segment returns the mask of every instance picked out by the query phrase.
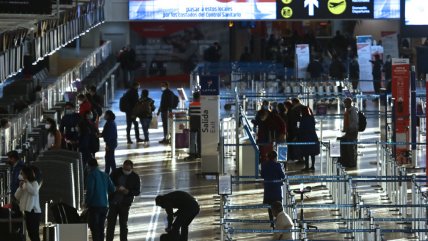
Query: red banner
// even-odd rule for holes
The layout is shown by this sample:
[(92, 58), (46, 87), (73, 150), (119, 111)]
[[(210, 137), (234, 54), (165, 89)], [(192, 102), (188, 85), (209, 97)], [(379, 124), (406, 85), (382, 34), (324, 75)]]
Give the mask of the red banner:
[[(392, 96), (395, 100), (395, 124), (396, 142), (401, 143), (408, 143), (410, 139), (410, 129), (409, 131), (410, 119), (410, 70), (409, 59), (398, 59), (392, 58)], [(409, 144), (403, 145), (396, 145), (396, 152), (395, 154), (397, 163), (400, 165), (405, 164), (411, 164), (410, 151)]]

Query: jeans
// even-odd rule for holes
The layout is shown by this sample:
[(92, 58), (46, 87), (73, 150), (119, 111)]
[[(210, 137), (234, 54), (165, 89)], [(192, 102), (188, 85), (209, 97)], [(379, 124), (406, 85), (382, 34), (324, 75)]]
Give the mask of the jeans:
[(110, 204), (110, 205), (107, 218), (107, 228), (106, 241), (113, 241), (114, 237), (115, 228), (117, 219), (117, 216), (119, 216), (120, 234), (120, 241), (127, 241), (128, 229), (128, 225), (127, 225), (130, 206), (128, 206), (117, 204)]
[(93, 241), (104, 241), (104, 226), (106, 218), (108, 208), (106, 207), (89, 207), (88, 210), (88, 225), (91, 231)]
[(172, 232), (178, 234), (179, 232), (179, 241), (187, 241), (188, 239), (188, 227), (193, 220), (199, 212), (200, 210), (199, 206), (198, 206), (191, 209), (182, 210), (178, 210), (177, 212), (177, 216), (172, 225)]
[(116, 169), (115, 156), (115, 148), (107, 147), (105, 153), (105, 172), (108, 174), (110, 174), (110, 168), (112, 172), (113, 171)]
[(145, 141), (149, 141), (149, 128), (151, 121), (152, 118), (140, 118), (140, 120), (142, 127), (144, 135), (144, 139)]
[(134, 125), (134, 128), (136, 139), (139, 139), (139, 128), (138, 123), (136, 119), (137, 118), (133, 118), (130, 113), (126, 113), (126, 121), (127, 125), (126, 129), (127, 139), (130, 140), (130, 132), (132, 124)]
[(41, 213), (35, 213), (34, 211), (30, 212), (25, 211), (25, 222), (27, 230), (28, 235), (31, 241), (40, 241), (39, 228), (41, 216)]

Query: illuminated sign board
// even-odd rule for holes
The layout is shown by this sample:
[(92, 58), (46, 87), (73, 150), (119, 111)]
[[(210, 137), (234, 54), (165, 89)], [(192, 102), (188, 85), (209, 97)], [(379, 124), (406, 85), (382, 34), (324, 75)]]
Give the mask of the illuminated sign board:
[(276, 0), (172, 0), (131, 0), (129, 3), (129, 19), (132, 20), (272, 20), (276, 19)]
[(402, 15), (401, 22), (401, 35), (407, 37), (425, 37), (428, 30), (428, 20), (427, 16), (428, 6), (428, 1), (424, 0), (401, 0), (401, 7), (402, 5), (401, 14)]
[(381, 19), (400, 18), (400, 4), (399, 0), (277, 0), (277, 13), (278, 19)]

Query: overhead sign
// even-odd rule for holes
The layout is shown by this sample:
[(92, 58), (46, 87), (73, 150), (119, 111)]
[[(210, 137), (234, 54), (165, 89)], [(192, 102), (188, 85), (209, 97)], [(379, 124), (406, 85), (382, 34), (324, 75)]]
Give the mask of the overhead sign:
[(0, 0), (0, 13), (4, 13), (25, 14), (51, 14), (52, 10), (52, 5), (51, 0)]
[(277, 15), (278, 19), (333, 19), (364, 19), (373, 18), (374, 14), (373, 10), (374, 6), (373, 0), (298, 0), (277, 0)]
[(217, 20), (272, 20), (276, 18), (276, 0), (173, 0), (129, 0), (129, 19), (134, 20)]

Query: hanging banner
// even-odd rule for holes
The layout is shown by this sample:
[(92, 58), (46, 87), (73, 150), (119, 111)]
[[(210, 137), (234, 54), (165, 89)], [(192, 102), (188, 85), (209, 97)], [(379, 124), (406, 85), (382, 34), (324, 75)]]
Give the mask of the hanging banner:
[(310, 62), (310, 49), (309, 44), (299, 44), (297, 45), (296, 46), (296, 56), (297, 62), (296, 60), (297, 78), (304, 79), (305, 79), (307, 74), (307, 68)]
[(219, 109), (220, 111), (219, 87), (219, 76), (200, 76), (201, 96), (200, 100), (201, 106), (201, 165), (202, 173), (219, 173), (219, 153), (218, 149), (219, 143), (219, 122), (220, 116)]
[(382, 31), (381, 33), (382, 37), (382, 45), (384, 49), (384, 54), (385, 56), (390, 55), (392, 59), (393, 58), (397, 58), (399, 57), (398, 40), (398, 34), (395, 32), (386, 32)]
[[(410, 70), (409, 59), (404, 59), (392, 58), (392, 96), (395, 100), (395, 123), (396, 143), (408, 143), (410, 139), (409, 127), (410, 111)], [(411, 163), (410, 153), (410, 149), (408, 144), (401, 145), (396, 145), (396, 153), (395, 153), (397, 164), (402, 165)]]
[(367, 80), (373, 80), (372, 71), (372, 65), (370, 61), (372, 57), (371, 54), (371, 47), (372, 37), (368, 35), (366, 36), (357, 36), (357, 43), (358, 61), (360, 70), (360, 74), (359, 79), (362, 80), (359, 84), (360, 89), (364, 92), (374, 92), (374, 90), (372, 82)]

